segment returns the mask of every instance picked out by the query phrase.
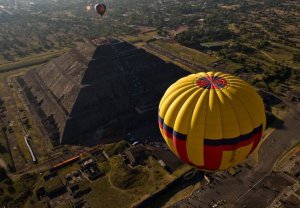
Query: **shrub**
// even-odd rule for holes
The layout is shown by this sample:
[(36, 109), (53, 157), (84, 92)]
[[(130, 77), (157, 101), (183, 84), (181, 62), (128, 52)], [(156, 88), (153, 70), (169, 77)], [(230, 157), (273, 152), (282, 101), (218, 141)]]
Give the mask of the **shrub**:
[(4, 168), (0, 167), (0, 181), (2, 181), (8, 178), (6, 171)]

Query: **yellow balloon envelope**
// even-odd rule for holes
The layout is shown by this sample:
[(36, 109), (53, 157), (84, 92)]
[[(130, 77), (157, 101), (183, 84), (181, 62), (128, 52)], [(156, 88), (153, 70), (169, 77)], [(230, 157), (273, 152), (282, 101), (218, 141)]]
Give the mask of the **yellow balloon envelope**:
[(265, 127), (266, 121), (263, 101), (254, 88), (246, 82), (235, 76), (218, 72), (202, 72), (197, 74), (192, 74), (179, 80), (168, 88), (160, 102), (159, 107), (159, 126), (162, 135), (171, 150), (174, 153), (185, 162), (202, 170), (211, 171), (223, 170), (238, 164), (251, 154), (258, 145), (261, 139)]

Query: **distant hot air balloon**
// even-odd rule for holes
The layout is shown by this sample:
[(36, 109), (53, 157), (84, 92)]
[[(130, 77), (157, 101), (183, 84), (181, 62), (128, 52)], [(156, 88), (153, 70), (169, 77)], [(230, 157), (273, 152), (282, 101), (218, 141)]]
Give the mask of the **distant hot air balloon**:
[(254, 88), (250, 85), (237, 77), (231, 75), (218, 72), (202, 72), (197, 74), (192, 74), (179, 80), (169, 87), (160, 102), (159, 107), (159, 126), (162, 135), (171, 150), (186, 163), (205, 171), (215, 171), (228, 169), (244, 160), (247, 156), (253, 152), (260, 142), (266, 123), (264, 107), (263, 101)]
[(91, 6), (89, 5), (90, 4), (86, 5), (86, 10), (89, 11), (91, 10)]
[(102, 16), (103, 16), (106, 11), (106, 6), (103, 4), (96, 4), (95, 7), (95, 11)]

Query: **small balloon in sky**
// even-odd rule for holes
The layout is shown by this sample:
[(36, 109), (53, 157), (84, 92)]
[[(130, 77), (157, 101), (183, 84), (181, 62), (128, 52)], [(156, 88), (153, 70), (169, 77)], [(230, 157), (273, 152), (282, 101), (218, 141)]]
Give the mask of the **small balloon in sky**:
[(91, 6), (89, 5), (90, 4), (86, 5), (86, 11), (90, 11), (91, 10)]
[(103, 16), (106, 11), (106, 6), (103, 4), (96, 4), (95, 6), (95, 10), (99, 15)]

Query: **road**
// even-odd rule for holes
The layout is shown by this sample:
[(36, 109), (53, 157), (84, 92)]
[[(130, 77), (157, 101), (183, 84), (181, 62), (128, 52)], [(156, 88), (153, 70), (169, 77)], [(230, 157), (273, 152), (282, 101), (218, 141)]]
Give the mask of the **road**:
[[(288, 150), (300, 140), (300, 108), (293, 104), (287, 103), (289, 107), (289, 111), (284, 118), (284, 124), (283, 128), (274, 130), (267, 140), (262, 144), (259, 153), (259, 160), (258, 164), (255, 168), (251, 169), (245, 166), (241, 167), (241, 173), (235, 176), (232, 176), (225, 172), (221, 174), (222, 179), (218, 178), (214, 183), (209, 186), (204, 187), (189, 197), (173, 205), (172, 207), (184, 208), (197, 207), (211, 207), (211, 205), (215, 204), (219, 201), (226, 200), (226, 207), (232, 207), (236, 208), (241, 207), (251, 207), (248, 202), (255, 201), (261, 201), (263, 204), (268, 202), (262, 194), (261, 200), (258, 200), (257, 190), (261, 187), (262, 183), (270, 174), (274, 165), (279, 157)], [(272, 201), (276, 196), (270, 196), (268, 200)], [(262, 204), (255, 207), (267, 207)]]
[(13, 13), (6, 9), (2, 6), (1, 5), (0, 10), (1, 10), (6, 13), (10, 15), (13, 15)]

